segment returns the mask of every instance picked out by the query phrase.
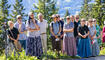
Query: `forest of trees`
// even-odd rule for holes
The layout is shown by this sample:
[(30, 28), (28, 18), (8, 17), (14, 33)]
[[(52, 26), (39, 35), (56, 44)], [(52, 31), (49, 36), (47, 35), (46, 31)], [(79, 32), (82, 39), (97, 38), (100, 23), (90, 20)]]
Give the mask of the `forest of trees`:
[[(15, 22), (16, 22), (16, 16), (20, 14), (21, 16), (22, 14), (22, 18), (24, 22), (26, 19), (27, 16), (28, 18), (28, 14), (25, 14), (25, 9), (22, 3), (24, 1), (22, 0), (15, 0), (15, 3), (13, 4), (8, 4), (8, 1), (10, 0), (0, 0), (0, 37), (1, 35), (0, 40), (0, 50), (1, 48), (0, 52), (2, 53), (2, 52), (5, 47), (2, 47), (5, 45), (3, 43), (5, 42), (2, 37), (2, 31), (3, 33), (2, 27), (3, 23), (8, 21), (11, 20)], [(51, 22), (51, 18), (52, 14), (56, 14), (57, 13), (59, 8), (56, 7), (56, 1), (52, 0), (37, 0), (40, 2), (37, 3), (37, 7), (34, 3), (33, 5), (35, 9), (36, 10), (30, 10), (35, 13), (37, 13), (35, 14), (42, 13), (44, 15), (44, 19), (48, 20), (48, 24), (49, 23)], [(9, 9), (12, 7), (13, 7), (13, 10)], [(37, 14), (35, 17), (37, 18)], [(13, 13), (10, 13), (11, 12)], [(48, 33), (49, 35), (49, 32)]]
[(96, 18), (98, 22), (98, 23), (101, 27), (101, 30), (104, 25), (104, 23), (105, 19), (104, 21), (105, 17), (105, 0), (95, 0), (95, 2), (94, 3), (90, 3), (90, 4), (88, 3), (92, 0), (84, 0), (83, 6), (81, 11), (80, 14), (81, 18), (86, 18), (88, 21), (88, 18)]

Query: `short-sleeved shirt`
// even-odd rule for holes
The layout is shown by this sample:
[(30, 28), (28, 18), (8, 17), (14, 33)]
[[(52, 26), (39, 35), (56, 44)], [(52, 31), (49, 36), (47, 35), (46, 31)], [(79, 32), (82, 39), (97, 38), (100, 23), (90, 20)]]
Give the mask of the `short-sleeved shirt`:
[(64, 22), (61, 20), (59, 21), (61, 25), (61, 36), (63, 33), (63, 28)]
[(78, 36), (78, 31), (77, 31), (79, 24), (80, 26), (80, 21), (76, 22), (75, 20), (74, 22), (74, 37)]
[[(89, 27), (90, 36), (93, 36), (96, 30), (96, 28), (94, 24), (92, 27)], [(93, 38), (96, 38), (96, 34), (95, 37)]]
[[(40, 30), (36, 31), (32, 31), (34, 32), (27, 31), (27, 37), (36, 37), (40, 36)], [(31, 19), (29, 24), (29, 20), (27, 20), (26, 25), (26, 29), (28, 27), (32, 29), (35, 29), (36, 28), (34, 23), (33, 23)], [(40, 25), (37, 21), (36, 19), (36, 23), (39, 27)]]
[[(74, 23), (72, 22), (68, 23), (70, 24), (65, 23), (64, 25), (64, 29), (70, 29), (74, 28)], [(64, 36), (70, 37), (74, 37), (74, 33), (72, 32), (67, 32), (63, 34), (65, 35)]]
[[(12, 28), (14, 29), (8, 29), (7, 31), (7, 35), (15, 39), (17, 39), (17, 37), (19, 33), (18, 29), (14, 27)], [(14, 41), (12, 40), (8, 39), (11, 41)]]
[[(85, 25), (83, 26), (80, 25), (78, 28), (78, 32), (82, 35), (83, 35), (87, 34), (89, 30), (88, 26)], [(83, 39), (85, 38), (80, 37)], [(88, 37), (89, 36), (85, 37), (88, 38)]]
[[(24, 33), (20, 34), (19, 35), (19, 40), (26, 40), (26, 34)], [(22, 23), (21, 28), (21, 32), (22, 32), (26, 31), (26, 27), (24, 23)], [(14, 25), (15, 28), (19, 29), (19, 23), (17, 21)]]
[(48, 26), (47, 20), (43, 20), (43, 22), (38, 21), (40, 25), (40, 32), (42, 33), (46, 33)]
[[(59, 30), (60, 26), (60, 24), (61, 23), (57, 22), (52, 21), (50, 24), (50, 26), (52, 29), (55, 35), (58, 35), (58, 33), (60, 29)], [(54, 36), (52, 34), (51, 32), (51, 36)]]

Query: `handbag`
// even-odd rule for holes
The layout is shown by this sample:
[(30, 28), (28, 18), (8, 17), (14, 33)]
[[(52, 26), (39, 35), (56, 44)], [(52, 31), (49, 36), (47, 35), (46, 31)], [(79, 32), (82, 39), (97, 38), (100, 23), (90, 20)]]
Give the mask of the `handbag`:
[[(16, 41), (18, 42), (14, 41), (13, 43), (14, 43), (15, 48), (17, 51), (21, 51), (22, 49), (20, 42)], [(11, 31), (10, 29), (10, 32), (12, 35), (14, 39), (14, 36), (12, 32)]]

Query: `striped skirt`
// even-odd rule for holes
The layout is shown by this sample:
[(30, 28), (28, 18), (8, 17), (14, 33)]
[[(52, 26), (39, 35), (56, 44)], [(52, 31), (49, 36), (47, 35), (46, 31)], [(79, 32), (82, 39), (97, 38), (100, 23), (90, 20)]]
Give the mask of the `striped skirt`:
[(65, 35), (63, 42), (63, 53), (65, 53), (69, 56), (75, 56), (77, 53), (76, 45), (76, 41), (75, 41), (74, 37), (66, 37)]
[(26, 41), (26, 55), (39, 57), (43, 54), (42, 45), (40, 36), (38, 37), (33, 37), (35, 38), (31, 37), (28, 37)]

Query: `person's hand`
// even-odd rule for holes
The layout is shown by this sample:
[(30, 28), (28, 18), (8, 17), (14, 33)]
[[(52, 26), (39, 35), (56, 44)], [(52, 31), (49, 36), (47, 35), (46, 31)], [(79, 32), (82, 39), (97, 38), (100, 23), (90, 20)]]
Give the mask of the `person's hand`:
[(14, 41), (16, 39), (14, 39), (10, 37), (10, 39)]
[(22, 21), (17, 22), (20, 24), (22, 24)]
[(86, 36), (84, 35), (82, 35), (82, 38), (86, 38)]
[(94, 38), (96, 35), (93, 36), (93, 37)]
[(101, 37), (99, 36), (96, 38), (99, 39)]
[(33, 23), (36, 24), (35, 19), (33, 19)]
[(93, 40), (93, 37), (89, 38), (92, 40)]
[(85, 36), (81, 35), (82, 38), (85, 38), (83, 37)]
[(18, 42), (18, 40), (14, 40), (14, 42)]
[(88, 36), (84, 35), (84, 39), (85, 38)]
[(59, 37), (62, 38), (64, 36), (62, 35)]
[(57, 34), (56, 36), (55, 34), (55, 38), (58, 38)]
[(29, 27), (26, 28), (29, 30), (31, 30), (31, 28)]

